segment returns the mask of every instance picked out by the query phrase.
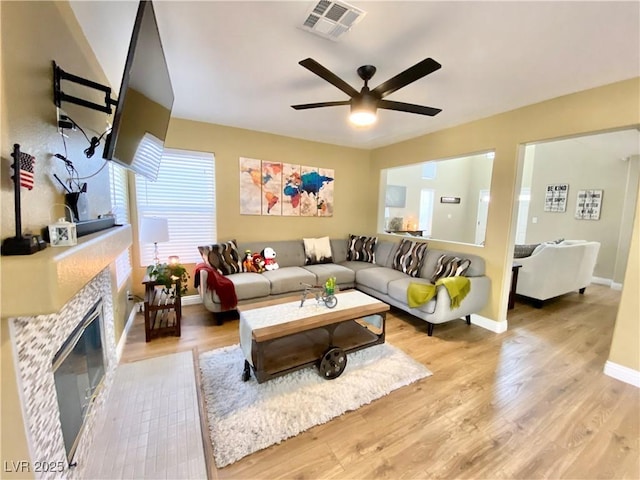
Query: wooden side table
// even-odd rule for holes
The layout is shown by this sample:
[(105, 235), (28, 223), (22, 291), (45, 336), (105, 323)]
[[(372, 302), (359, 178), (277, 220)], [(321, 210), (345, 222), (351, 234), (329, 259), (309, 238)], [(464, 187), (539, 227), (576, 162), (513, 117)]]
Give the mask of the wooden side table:
[(165, 285), (159, 285), (151, 278), (147, 274), (142, 282), (145, 286), (144, 308), (145, 324), (145, 338), (147, 343), (154, 338), (164, 335), (170, 335), (181, 336), (181, 283), (179, 279), (173, 282), (172, 287), (170, 292), (165, 292)]

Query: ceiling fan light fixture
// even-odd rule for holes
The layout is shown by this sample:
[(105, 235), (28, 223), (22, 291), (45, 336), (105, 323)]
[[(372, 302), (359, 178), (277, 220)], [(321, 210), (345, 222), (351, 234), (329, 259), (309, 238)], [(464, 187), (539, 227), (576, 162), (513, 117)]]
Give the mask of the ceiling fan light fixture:
[(376, 113), (374, 112), (363, 110), (358, 111), (352, 111), (349, 118), (350, 122), (354, 125), (360, 127), (364, 127), (369, 126), (375, 123), (377, 119)]
[(349, 119), (352, 124), (359, 127), (365, 127), (374, 124), (377, 120), (377, 105), (375, 100), (371, 97), (367, 95), (352, 98), (351, 105), (351, 111)]

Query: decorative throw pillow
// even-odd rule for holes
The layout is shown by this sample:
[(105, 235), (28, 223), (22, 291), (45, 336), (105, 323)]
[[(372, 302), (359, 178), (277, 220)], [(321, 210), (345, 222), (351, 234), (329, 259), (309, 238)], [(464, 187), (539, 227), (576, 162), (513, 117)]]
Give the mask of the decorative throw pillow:
[(455, 256), (445, 255), (441, 255), (438, 260), (434, 274), (431, 280), (434, 285), (439, 278), (458, 276), (464, 276), (472, 262), (468, 259)]
[(216, 269), (224, 275), (227, 275), (241, 272), (240, 257), (237, 245), (236, 240), (231, 240), (227, 242), (200, 247), (198, 248), (203, 259), (209, 266)]
[(418, 276), (423, 263), (425, 253), (427, 249), (427, 243), (423, 242), (414, 242), (403, 238), (394, 257), (392, 267), (397, 270), (401, 271), (413, 277), (417, 277)]
[(308, 265), (328, 263), (333, 263), (333, 261), (330, 240), (328, 236), (327, 237), (315, 238), (303, 238), (305, 253), (305, 264)]
[(354, 261), (361, 261), (371, 263), (375, 263), (375, 249), (377, 242), (377, 237), (358, 236), (350, 235), (349, 238), (347, 252), (347, 260)]
[(535, 248), (540, 244), (522, 244), (514, 246), (514, 253), (513, 258), (523, 258), (531, 256)]

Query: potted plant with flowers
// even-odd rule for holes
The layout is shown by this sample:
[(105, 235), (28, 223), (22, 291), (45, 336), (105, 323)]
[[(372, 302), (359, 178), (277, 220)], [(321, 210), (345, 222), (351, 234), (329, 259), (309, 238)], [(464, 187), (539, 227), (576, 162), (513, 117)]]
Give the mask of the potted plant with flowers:
[[(159, 285), (163, 286), (163, 292), (169, 295), (173, 298), (177, 294), (181, 296), (187, 293), (187, 282), (190, 277), (185, 267), (181, 264), (177, 262), (172, 262), (168, 263), (160, 263), (148, 266), (146, 271), (147, 275)], [(180, 287), (180, 291), (176, 293), (174, 283), (179, 282)]]

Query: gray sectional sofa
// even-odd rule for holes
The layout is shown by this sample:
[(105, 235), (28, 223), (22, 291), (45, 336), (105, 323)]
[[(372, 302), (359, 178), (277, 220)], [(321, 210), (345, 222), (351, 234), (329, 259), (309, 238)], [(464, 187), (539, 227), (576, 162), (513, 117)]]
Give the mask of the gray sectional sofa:
[[(490, 280), (485, 274), (485, 262), (480, 256), (461, 254), (455, 252), (427, 248), (418, 277), (413, 277), (393, 268), (393, 259), (401, 242), (378, 240), (375, 249), (375, 263), (347, 260), (348, 244), (347, 239), (331, 239), (332, 263), (305, 265), (304, 244), (302, 240), (263, 242), (238, 242), (238, 252), (250, 251), (259, 252), (268, 246), (276, 250), (279, 268), (261, 273), (242, 272), (227, 275), (234, 285), (239, 305), (273, 298), (296, 295), (304, 290), (304, 284), (321, 285), (330, 277), (334, 276), (339, 289), (355, 288), (428, 322), (428, 335), (432, 334), (434, 325), (465, 317), (470, 324), (470, 315), (479, 311), (488, 301), (490, 289)], [(472, 261), (465, 275), (470, 279), (470, 291), (457, 308), (451, 309), (449, 294), (443, 286), (438, 286), (435, 297), (428, 302), (416, 308), (410, 308), (407, 299), (407, 290), (411, 282), (430, 283), (439, 258), (442, 254), (463, 256)], [(222, 311), (220, 299), (216, 293), (207, 288), (207, 271), (201, 269), (198, 289), (204, 305), (209, 310), (216, 313)]]

